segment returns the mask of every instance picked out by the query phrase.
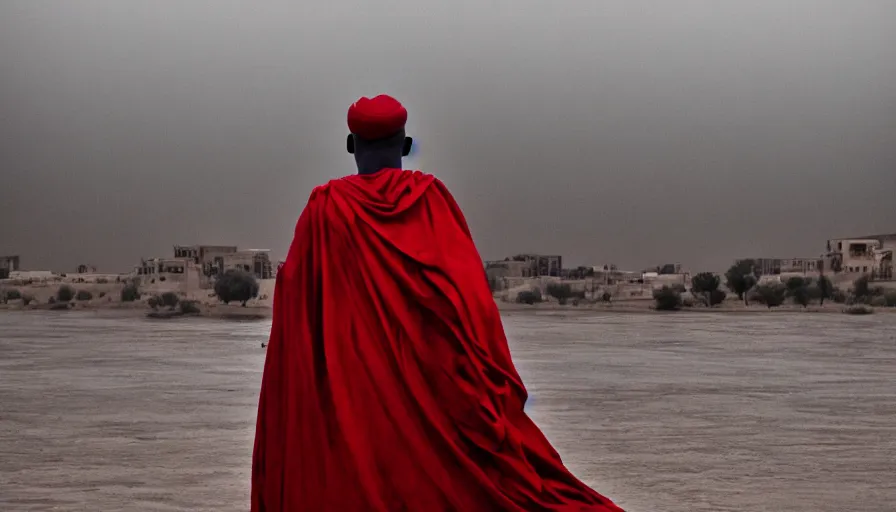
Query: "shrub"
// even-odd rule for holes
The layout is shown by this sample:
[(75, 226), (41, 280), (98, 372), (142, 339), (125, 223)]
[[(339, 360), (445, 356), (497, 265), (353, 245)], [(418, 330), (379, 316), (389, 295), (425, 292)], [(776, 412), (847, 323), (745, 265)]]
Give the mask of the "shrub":
[(165, 282), (167, 280), (166, 276), (160, 276), (159, 279), (160, 282)]
[(887, 290), (883, 296), (885, 300), (885, 305), (888, 307), (896, 307), (896, 290)]
[(711, 306), (719, 305), (723, 303), (727, 297), (727, 293), (723, 290), (719, 289), (711, 292), (710, 296), (710, 300)]
[(844, 309), (844, 313), (852, 315), (866, 315), (874, 313), (874, 309), (866, 305), (860, 305), (856, 305), (850, 306)]
[(75, 292), (73, 288), (67, 285), (62, 285), (57, 291), (56, 297), (57, 301), (62, 302), (69, 302), (73, 300), (75, 296)]
[(867, 276), (862, 276), (854, 281), (853, 286), (853, 294), (859, 302), (872, 295), (872, 291), (870, 287), (870, 278)]
[(172, 292), (164, 292), (160, 297), (160, 305), (168, 307), (173, 310), (179, 302), (179, 298), (176, 293)]
[(714, 306), (722, 303), (728, 294), (719, 289), (721, 282), (719, 276), (709, 272), (704, 272), (698, 274), (692, 278), (691, 285), (692, 283), (691, 292), (694, 297), (708, 306)]
[(806, 281), (799, 278), (794, 278), (800, 280), (796, 283), (794, 283), (794, 279), (788, 280), (788, 292), (794, 303), (806, 307), (810, 303), (812, 292)]
[(788, 290), (791, 293), (800, 288), (807, 287), (810, 283), (810, 281), (802, 277), (791, 277), (784, 283)]
[(22, 294), (19, 290), (15, 289), (10, 289), (5, 292), (3, 296), (3, 301), (10, 301), (17, 300), (22, 298)]
[(527, 290), (519, 292), (517, 296), (517, 302), (520, 303), (531, 305), (538, 303), (542, 301), (542, 296), (539, 290), (534, 289), (532, 290)]
[(127, 284), (121, 291), (121, 302), (132, 302), (140, 299), (140, 295), (138, 287), (134, 284)]
[(765, 305), (770, 309), (774, 307), (777, 307), (784, 303), (787, 296), (787, 290), (786, 286), (779, 284), (765, 284), (755, 288), (754, 300)]
[[(725, 291), (718, 289), (701, 293), (697, 292), (692, 289), (691, 292), (692, 299), (688, 299), (684, 296), (682, 300), (690, 303), (690, 308), (698, 304), (711, 307), (722, 304), (727, 297), (727, 293)], [(678, 291), (675, 287), (671, 287), (674, 291)]]
[(748, 292), (753, 289), (757, 282), (757, 278), (755, 269), (757, 265), (754, 260), (747, 259), (739, 261), (729, 268), (725, 275), (726, 279), (726, 286), (747, 304), (749, 299)]
[(814, 294), (819, 300), (821, 305), (823, 305), (825, 300), (829, 299), (833, 299), (834, 289), (830, 279), (823, 275), (821, 275), (818, 279), (816, 283)]
[(607, 303), (611, 302), (612, 296), (609, 292), (604, 292), (601, 296), (601, 301), (603, 302), (607, 302)]
[(259, 286), (255, 277), (247, 272), (232, 269), (227, 271), (216, 280), (214, 290), (217, 297), (227, 305), (232, 301), (241, 302), (245, 308), (247, 301), (258, 296)]
[(102, 298), (106, 296), (106, 292), (103, 291), (98, 294), (99, 298)]
[(838, 304), (842, 304), (846, 303), (847, 299), (847, 294), (843, 291), (838, 288), (834, 288), (831, 292), (831, 300)]
[(564, 305), (568, 302), (568, 300), (574, 296), (571, 286), (568, 284), (556, 283), (552, 283), (547, 286), (547, 294), (552, 297), (556, 298), (559, 304)]
[(653, 297), (655, 301), (655, 309), (662, 311), (674, 311), (680, 309), (682, 302), (681, 294), (675, 290), (667, 286), (663, 286), (663, 287), (653, 292)]
[(179, 302), (179, 308), (181, 313), (186, 314), (196, 314), (200, 313), (200, 309), (198, 305), (197, 301), (188, 300), (184, 300)]
[(154, 310), (158, 308), (158, 307), (161, 303), (161, 299), (157, 296), (151, 296), (147, 301), (147, 305)]
[(76, 300), (81, 301), (88, 301), (93, 299), (93, 295), (90, 291), (86, 290), (79, 290), (76, 295)]
[(96, 281), (97, 284), (106, 284), (108, 283), (108, 279), (104, 278), (97, 278)]
[(711, 272), (703, 272), (695, 275), (691, 280), (692, 290), (698, 293), (705, 293), (719, 288), (720, 284), (720, 278)]

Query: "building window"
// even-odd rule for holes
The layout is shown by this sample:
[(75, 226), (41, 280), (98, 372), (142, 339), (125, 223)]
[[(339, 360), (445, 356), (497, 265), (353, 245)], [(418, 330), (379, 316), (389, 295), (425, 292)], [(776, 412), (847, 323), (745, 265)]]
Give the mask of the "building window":
[(863, 269), (862, 271), (863, 273), (867, 273), (868, 272), (868, 268), (867, 266), (863, 266), (862, 269)]

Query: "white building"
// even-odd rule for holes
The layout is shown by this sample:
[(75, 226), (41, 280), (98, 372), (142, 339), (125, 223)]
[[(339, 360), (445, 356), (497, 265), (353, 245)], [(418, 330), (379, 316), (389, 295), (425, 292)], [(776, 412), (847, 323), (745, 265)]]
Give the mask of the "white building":
[(894, 262), (893, 257), (896, 250), (896, 234), (885, 234), (833, 239), (827, 241), (827, 250), (824, 256), (825, 268), (836, 274), (840, 273), (870, 276), (873, 280), (894, 280)]
[(200, 283), (201, 269), (191, 258), (150, 258), (142, 260), (140, 265), (134, 267), (134, 274), (142, 285), (147, 285), (165, 283), (176, 286), (184, 286), (188, 288), (199, 288)]

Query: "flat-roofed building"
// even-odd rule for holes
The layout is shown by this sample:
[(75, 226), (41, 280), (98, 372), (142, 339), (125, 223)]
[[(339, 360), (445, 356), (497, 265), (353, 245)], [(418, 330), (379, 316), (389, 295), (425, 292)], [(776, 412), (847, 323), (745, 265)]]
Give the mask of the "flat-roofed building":
[(831, 272), (862, 275), (867, 275), (875, 280), (894, 280), (894, 252), (896, 252), (896, 233), (892, 234), (872, 235), (832, 239), (828, 240), (824, 257), (825, 265)]

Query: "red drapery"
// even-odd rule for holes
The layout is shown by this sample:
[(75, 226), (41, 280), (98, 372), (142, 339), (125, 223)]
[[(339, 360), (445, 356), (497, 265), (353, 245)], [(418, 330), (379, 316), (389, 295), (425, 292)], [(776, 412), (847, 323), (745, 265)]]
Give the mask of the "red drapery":
[(622, 511), (569, 473), (551, 445), (523, 410), (527, 393), (512, 362), (500, 317), (490, 293), (479, 256), (462, 213), (443, 184), (428, 174), (394, 169), (336, 180), (315, 189), (297, 224), (289, 254), (277, 277), (273, 321), (259, 403), (252, 473), (252, 511), (427, 511)]

